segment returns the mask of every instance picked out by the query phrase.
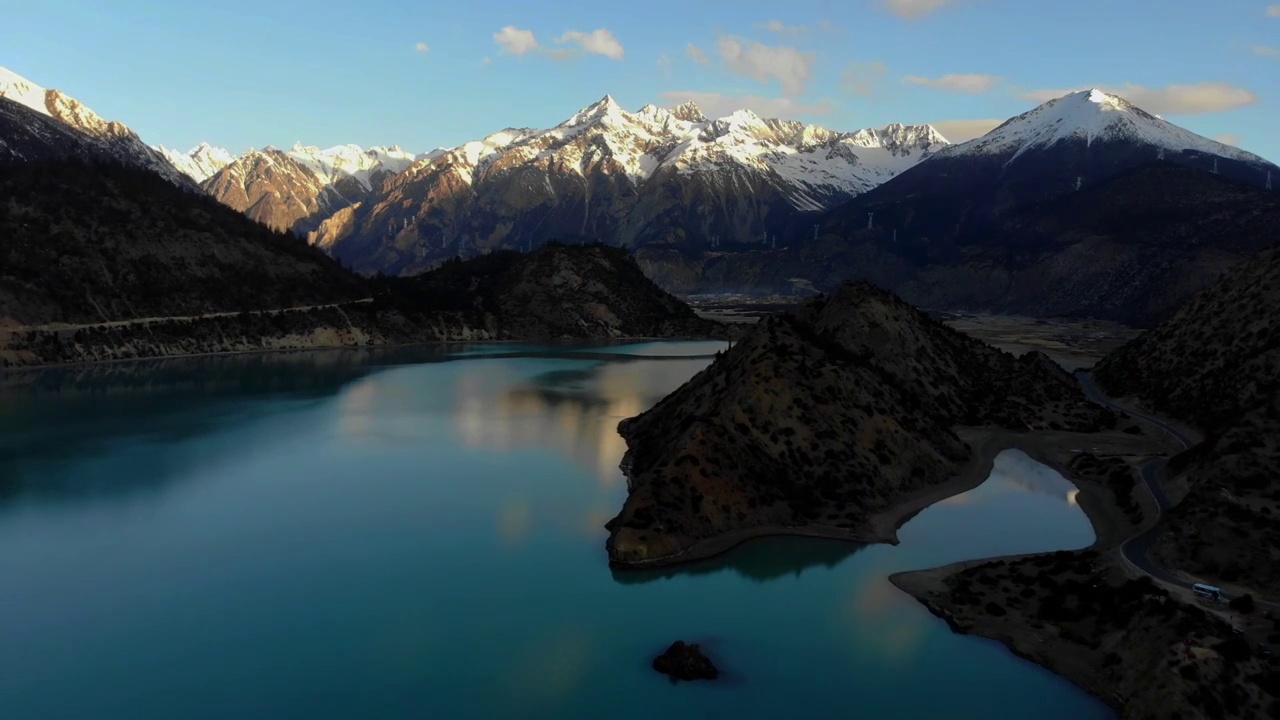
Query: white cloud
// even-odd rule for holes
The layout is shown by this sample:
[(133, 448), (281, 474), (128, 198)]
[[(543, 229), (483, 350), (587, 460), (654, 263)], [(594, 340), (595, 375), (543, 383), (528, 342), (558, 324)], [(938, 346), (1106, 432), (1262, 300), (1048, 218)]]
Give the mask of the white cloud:
[(486, 56), (481, 58), (480, 62), (480, 66), (483, 68), (489, 66), (492, 62), (492, 57)]
[(1280, 48), (1265, 46), (1258, 46), (1253, 49), (1254, 54), (1261, 56), (1280, 56)]
[[(1251, 91), (1224, 83), (1202, 83), (1193, 85), (1173, 85), (1162, 88), (1151, 88), (1134, 84), (1119, 86), (1094, 86), (1109, 93), (1120, 96), (1148, 112), (1160, 115), (1195, 115), (1216, 113), (1253, 105), (1258, 102), (1258, 96)], [(1022, 94), (1024, 98), (1039, 103), (1045, 102), (1076, 90), (1089, 89), (1085, 86), (1072, 89), (1054, 89), (1038, 90)]]
[(414, 48), (416, 52), (423, 53), (429, 52), (430, 48), (426, 43), (422, 42), (417, 42)]
[(980, 74), (947, 74), (938, 78), (933, 79), (916, 76), (909, 76), (904, 79), (906, 83), (930, 88), (962, 93), (977, 94), (988, 92), (1003, 79), (995, 76)]
[(708, 63), (709, 59), (705, 52), (703, 51), (693, 43), (689, 43), (686, 48), (686, 55), (696, 63), (704, 65)]
[(1268, 16), (1273, 17), (1280, 17), (1280, 5), (1270, 5), (1266, 12)]
[(843, 72), (841, 78), (841, 86), (844, 91), (852, 95), (863, 96), (869, 96), (874, 94), (887, 70), (886, 65), (881, 61), (867, 63), (855, 63), (847, 67)]
[(521, 29), (509, 25), (504, 27), (498, 32), (494, 34), (493, 39), (503, 53), (519, 56), (523, 56), (540, 48), (540, 44), (531, 30)]
[(961, 120), (941, 121), (929, 123), (949, 141), (953, 143), (964, 142), (984, 135), (1006, 121), (1000, 119), (976, 119), (972, 120)]
[(807, 32), (810, 28), (804, 25), (799, 25), (789, 26), (779, 20), (774, 19), (764, 23), (758, 23), (754, 26), (761, 29), (781, 35), (798, 35)]
[(764, 118), (776, 118), (793, 119), (799, 116), (814, 115), (830, 115), (834, 110), (833, 106), (825, 101), (817, 103), (803, 103), (784, 98), (768, 98), (752, 95), (732, 95), (710, 92), (682, 91), (671, 91), (662, 93), (663, 102), (674, 105), (690, 101), (695, 102), (706, 116), (712, 119), (728, 115), (739, 109), (748, 109)]
[(1233, 134), (1220, 134), (1215, 136), (1212, 138), (1218, 142), (1237, 147), (1241, 144), (1241, 139), (1239, 135)]
[(812, 68), (817, 55), (808, 53), (787, 46), (770, 46), (755, 42), (744, 41), (731, 35), (719, 39), (718, 47), (721, 57), (730, 71), (763, 83), (776, 80), (780, 83), (784, 97), (795, 97), (803, 95), (812, 73)]
[(560, 43), (570, 43), (578, 45), (585, 53), (600, 55), (616, 60), (622, 60), (625, 53), (624, 47), (608, 29), (598, 29), (588, 33), (576, 31), (567, 31), (556, 41)]
[(818, 29), (825, 32), (830, 32), (836, 29), (833, 23), (828, 20), (824, 19), (819, 21), (817, 24)]
[(912, 20), (921, 18), (934, 13), (948, 6), (957, 4), (967, 0), (879, 0), (879, 4), (887, 11), (903, 19)]

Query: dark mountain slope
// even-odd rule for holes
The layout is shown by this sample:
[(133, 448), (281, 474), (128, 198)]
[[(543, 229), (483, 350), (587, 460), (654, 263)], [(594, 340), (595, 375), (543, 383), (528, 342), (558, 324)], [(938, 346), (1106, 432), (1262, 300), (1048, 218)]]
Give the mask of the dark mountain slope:
[(368, 296), (363, 281), (293, 235), (275, 232), (201, 195), (186, 192), (147, 170), (108, 164), (32, 162), (0, 165), (0, 256), (0, 320), (23, 324), (104, 322), (155, 316), (182, 316), (341, 302)]
[(721, 324), (699, 318), (688, 305), (657, 287), (648, 279), (625, 250), (598, 244), (574, 246), (552, 242), (529, 254), (501, 251), (464, 261), (456, 259), (420, 277), (383, 281), (403, 294), (419, 294), (414, 304), (424, 304), (474, 315), (476, 326), (487, 328), (503, 339), (561, 339), (587, 337), (724, 337), (726, 328)]
[(625, 460), (630, 494), (620, 514), (608, 524), (610, 561), (619, 567), (676, 562), (706, 542), (766, 527), (816, 526), (849, 529), (882, 540), (866, 529), (870, 517), (914, 493), (955, 477), (971, 450), (954, 432), (958, 425), (986, 425), (1020, 431), (1031, 429), (1092, 429), (1115, 422), (1109, 412), (1087, 402), (1073, 379), (1037, 353), (1018, 359), (940, 324), (890, 294), (866, 284), (850, 284), (831, 297), (814, 300), (796, 313), (768, 318), (709, 367), (647, 412), (619, 425), (630, 449)]
[[(817, 241), (775, 252), (684, 254), (646, 247), (638, 256), (644, 268), (664, 286), (687, 292), (737, 291), (746, 286), (768, 291), (784, 291), (809, 284), (823, 291), (835, 287), (842, 278), (864, 279), (894, 290), (921, 307), (1016, 313), (1037, 316), (1097, 317), (1140, 326), (1156, 324), (1226, 271), (1276, 241), (1280, 220), (1280, 196), (1209, 172), (1165, 162), (1148, 163), (1060, 197), (1009, 210), (963, 241), (945, 242), (893, 229), (895, 214), (877, 211), (874, 229), (867, 230), (865, 213), (860, 227), (842, 238), (830, 234)], [(910, 210), (912, 216), (929, 213), (923, 208)]]
[(389, 280), (361, 278), (293, 235), (274, 231), (205, 196), (186, 192), (149, 171), (107, 163), (41, 161), (0, 164), (0, 334), (0, 362), (10, 366), (240, 351), (461, 340), (722, 336), (724, 326), (698, 319), (686, 305), (657, 288), (624, 251), (599, 247), (551, 246), (531, 255), (503, 253), (450, 264), (427, 276)]
[(1166, 562), (1200, 576), (1280, 592), (1280, 453), (1280, 248), (1274, 248), (1246, 262), (1178, 311), (1171, 319), (1109, 355), (1095, 368), (1099, 381), (1113, 395), (1133, 395), (1157, 410), (1197, 425), (1205, 431), (1206, 441), (1170, 462), (1170, 471), (1187, 476), (1190, 490), (1164, 521), (1168, 531), (1156, 551)]
[(47, 160), (103, 156), (107, 154), (100, 140), (89, 136), (51, 118), (40, 114), (10, 99), (0, 97), (0, 162)]
[[(1135, 325), (1151, 325), (1168, 316), (1197, 292), (1218, 280), (1222, 273), (1275, 242), (1280, 220), (1280, 196), (1193, 168), (1166, 163), (1150, 163), (1076, 192), (1007, 213), (981, 238), (951, 250), (952, 258), (933, 256), (933, 250), (911, 242), (899, 243), (906, 260), (925, 266), (901, 288), (908, 297), (930, 307), (963, 305), (1040, 316), (1087, 316), (1118, 320)], [(986, 275), (990, 282), (965, 286), (962, 278)]]
[(1267, 172), (1280, 169), (1260, 157), (1188, 132), (1138, 108), (1122, 98), (1097, 90), (1070, 93), (1011, 119), (979, 139), (950, 147), (833, 212), (826, 223), (829, 230), (845, 235), (866, 226), (868, 212), (880, 212), (883, 225), (913, 239), (929, 238), (936, 258), (955, 246), (991, 240), (985, 236), (1002, 226), (1000, 219), (1013, 211), (1102, 182), (1131, 169), (1158, 160), (1215, 173), (1244, 184), (1262, 188)]

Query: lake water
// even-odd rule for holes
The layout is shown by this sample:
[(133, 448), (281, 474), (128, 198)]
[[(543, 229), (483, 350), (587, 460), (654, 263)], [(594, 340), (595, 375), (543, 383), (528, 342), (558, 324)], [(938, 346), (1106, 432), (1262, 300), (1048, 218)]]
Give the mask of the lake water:
[[(264, 355), (97, 367), (0, 377), (0, 497), (0, 716), (13, 719), (292, 718), (692, 717), (1063, 718), (1110, 717), (1109, 710), (1073, 686), (983, 639), (959, 636), (884, 579), (892, 572), (987, 555), (1084, 547), (1094, 536), (1068, 481), (1019, 453), (1005, 453), (983, 486), (923, 511), (902, 528), (899, 547), (784, 538), (756, 541), (714, 561), (668, 571), (613, 574), (607, 567), (603, 526), (626, 497), (616, 422), (641, 412), (707, 364), (722, 343), (664, 343), (598, 349), (473, 347), (451, 356), (428, 350)], [(648, 668), (650, 659), (674, 639), (703, 642), (727, 676), (715, 684), (672, 684)]]

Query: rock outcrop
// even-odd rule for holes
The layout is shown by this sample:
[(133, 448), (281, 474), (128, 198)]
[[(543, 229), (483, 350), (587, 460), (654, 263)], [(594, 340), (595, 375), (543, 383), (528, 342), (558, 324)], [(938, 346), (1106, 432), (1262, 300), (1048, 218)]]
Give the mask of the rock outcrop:
[(971, 452), (955, 431), (958, 426), (988, 426), (1010, 430), (1093, 430), (1116, 423), (1113, 414), (1087, 401), (1075, 382), (1033, 355), (1016, 358), (936, 322), (889, 293), (859, 282), (808, 304), (796, 313), (766, 318), (713, 364), (645, 413), (619, 424), (629, 448), (624, 462), (630, 493), (620, 514), (608, 523), (610, 564), (621, 567), (666, 564), (696, 557), (700, 550), (742, 533), (767, 528), (839, 527), (864, 534), (861, 539), (884, 540), (867, 530), (868, 519), (910, 495), (954, 477)]
[(675, 681), (712, 680), (719, 678), (719, 671), (711, 661), (702, 651), (698, 644), (687, 644), (682, 641), (675, 641), (665, 652), (654, 659), (652, 665), (656, 671), (669, 676)]

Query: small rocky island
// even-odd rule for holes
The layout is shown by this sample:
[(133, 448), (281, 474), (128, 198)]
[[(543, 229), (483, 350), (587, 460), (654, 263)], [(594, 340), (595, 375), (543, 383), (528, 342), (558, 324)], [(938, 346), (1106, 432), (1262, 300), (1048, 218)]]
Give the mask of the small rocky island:
[(654, 659), (652, 663), (654, 669), (660, 673), (670, 676), (673, 681), (681, 680), (688, 681), (703, 679), (713, 680), (719, 677), (719, 671), (701, 650), (698, 644), (687, 644), (677, 639), (665, 652)]
[(607, 524), (610, 565), (621, 568), (677, 563), (720, 552), (750, 537), (767, 534), (800, 533), (869, 541), (895, 541), (897, 524), (928, 503), (977, 484), (984, 478), (987, 466), (965, 468), (975, 453), (971, 443), (989, 445), (998, 435), (1031, 431), (1092, 431), (1116, 425), (1115, 414), (1088, 401), (1073, 378), (1040, 353), (1017, 358), (943, 325), (890, 294), (866, 283), (849, 283), (830, 296), (816, 298), (796, 312), (767, 318), (694, 378), (646, 412), (619, 425), (629, 449), (622, 463), (629, 479), (629, 495), (620, 514)]

